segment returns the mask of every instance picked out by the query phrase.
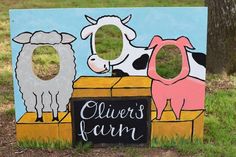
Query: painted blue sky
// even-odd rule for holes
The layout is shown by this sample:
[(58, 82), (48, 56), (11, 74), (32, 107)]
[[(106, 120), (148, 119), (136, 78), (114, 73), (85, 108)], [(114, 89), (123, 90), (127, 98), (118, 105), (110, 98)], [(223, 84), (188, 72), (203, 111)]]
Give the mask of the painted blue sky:
[[(10, 23), (11, 39), (24, 31), (33, 32), (40, 30), (47, 31), (57, 30), (59, 32), (67, 32), (77, 37), (77, 40), (72, 44), (75, 54), (77, 66), (76, 68), (78, 77), (82, 75), (93, 76), (97, 75), (87, 67), (87, 57), (91, 54), (90, 47), (90, 43), (89, 39), (83, 41), (80, 37), (80, 30), (89, 24), (83, 15), (87, 15), (96, 19), (101, 16), (106, 15), (116, 15), (123, 18), (132, 13), (132, 18), (127, 25), (136, 31), (137, 37), (132, 42), (133, 45), (146, 47), (154, 35), (159, 35), (164, 39), (170, 38), (173, 39), (183, 36), (188, 37), (193, 45), (197, 49), (194, 51), (199, 52), (206, 53), (207, 21), (207, 7), (150, 7), (148, 8), (102, 8), (58, 9), (44, 9), (10, 10)], [(14, 90), (16, 114), (16, 121), (20, 118), (25, 111), (25, 109), (16, 80), (14, 76)], [(13, 69), (15, 68), (16, 62), (16, 58), (22, 46), (12, 41), (11, 43), (12, 49), (12, 59)]]

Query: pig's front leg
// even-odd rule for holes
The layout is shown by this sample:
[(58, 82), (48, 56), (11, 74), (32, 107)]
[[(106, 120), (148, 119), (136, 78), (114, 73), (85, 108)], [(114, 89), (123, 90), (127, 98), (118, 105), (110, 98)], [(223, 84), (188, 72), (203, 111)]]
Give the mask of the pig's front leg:
[(167, 103), (167, 99), (163, 97), (159, 96), (160, 97), (157, 96), (155, 97), (153, 97), (157, 112), (156, 119), (159, 120), (160, 120), (163, 112), (165, 108)]
[(171, 99), (171, 105), (174, 112), (177, 120), (181, 119), (180, 118), (180, 114), (183, 107), (185, 103), (185, 99), (181, 98), (175, 98)]

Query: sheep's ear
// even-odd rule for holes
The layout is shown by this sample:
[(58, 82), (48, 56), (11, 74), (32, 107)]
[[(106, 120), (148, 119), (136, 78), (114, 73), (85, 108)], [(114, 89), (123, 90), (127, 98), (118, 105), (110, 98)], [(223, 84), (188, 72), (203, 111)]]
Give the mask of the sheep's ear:
[(18, 43), (22, 44), (26, 44), (30, 42), (30, 39), (32, 35), (33, 34), (29, 32), (26, 32), (22, 33), (13, 38), (12, 40)]
[(66, 44), (72, 43), (72, 42), (76, 40), (76, 36), (75, 38), (73, 35), (66, 33), (61, 33), (62, 37), (62, 39), (61, 43)]
[(148, 49), (149, 49), (153, 48), (161, 42), (163, 41), (161, 37), (157, 35), (155, 35), (152, 39), (148, 47)]
[(177, 39), (177, 43), (178, 42), (184, 46), (189, 48), (190, 49), (195, 49), (187, 37), (181, 36), (181, 37)]
[(127, 24), (130, 20), (132, 17), (131, 13), (130, 15), (125, 18), (122, 20), (121, 20), (123, 24)]
[(90, 22), (92, 24), (96, 24), (98, 22), (96, 20), (92, 18), (87, 15), (85, 15), (85, 17), (89, 23)]

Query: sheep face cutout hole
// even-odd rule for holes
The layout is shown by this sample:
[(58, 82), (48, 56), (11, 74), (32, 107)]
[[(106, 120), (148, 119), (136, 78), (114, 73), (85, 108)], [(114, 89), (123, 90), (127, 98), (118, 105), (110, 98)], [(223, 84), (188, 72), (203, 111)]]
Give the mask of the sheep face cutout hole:
[(54, 78), (54, 77), (58, 75), (60, 68), (60, 58), (56, 49), (51, 46), (39, 46), (41, 47), (37, 47), (33, 52), (32, 58), (33, 70), (34, 74), (39, 78), (43, 80), (50, 80)]
[[(130, 15), (123, 19), (121, 19), (117, 16), (112, 16), (106, 15), (108, 16), (103, 16), (99, 18), (96, 20), (91, 17), (87, 16), (85, 16), (87, 20), (91, 25), (89, 25), (83, 28), (81, 32), (81, 38), (83, 39), (87, 39), (90, 35), (91, 37), (91, 48), (92, 54), (88, 59), (88, 65), (91, 70), (97, 73), (105, 73), (110, 71), (110, 68), (123, 62), (128, 58), (130, 52), (133, 47), (130, 45), (130, 41), (134, 39), (135, 39), (136, 35), (135, 31), (126, 25), (129, 21), (131, 19), (131, 15)], [(104, 33), (100, 33), (100, 31), (110, 26), (110, 30)], [(111, 31), (112, 30), (117, 33), (113, 34), (111, 32), (108, 38), (107, 36)], [(104, 42), (103, 43), (104, 47), (99, 46), (99, 42)], [(116, 48), (117, 49), (113, 52), (115, 53), (110, 53), (112, 48), (113, 51), (115, 46)], [(103, 35), (102, 40), (102, 41), (98, 39), (98, 37)], [(104, 45), (104, 44), (108, 44), (109, 45)]]
[(171, 79), (177, 76), (181, 72), (182, 68), (182, 59), (180, 50), (177, 46), (173, 45), (165, 45), (167, 46), (163, 46), (158, 52), (156, 56), (156, 72), (162, 77), (166, 79)]
[[(36, 112), (36, 121), (43, 122), (43, 112), (52, 112), (52, 121), (57, 120), (58, 122), (58, 112), (63, 112), (67, 111), (68, 107), (69, 100), (73, 91), (73, 81), (75, 77), (75, 62), (74, 52), (71, 44), (76, 38), (70, 34), (66, 33), (59, 33), (56, 31), (46, 32), (40, 31), (32, 33), (28, 32), (24, 32), (15, 37), (13, 41), (23, 45), (21, 50), (18, 56), (16, 66), (16, 78), (21, 91), (25, 106), (26, 112)], [(34, 72), (32, 65), (32, 59), (34, 51), (38, 48), (44, 46), (51, 46), (57, 53), (60, 59), (60, 69), (55, 77), (48, 80), (44, 80), (39, 78)]]

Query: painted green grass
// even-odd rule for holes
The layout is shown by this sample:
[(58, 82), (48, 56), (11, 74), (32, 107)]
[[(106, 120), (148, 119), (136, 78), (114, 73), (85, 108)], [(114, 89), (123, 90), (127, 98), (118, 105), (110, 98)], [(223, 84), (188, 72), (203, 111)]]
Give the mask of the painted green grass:
[(44, 149), (61, 150), (70, 149), (76, 153), (83, 154), (87, 153), (91, 150), (92, 146), (92, 143), (90, 142), (83, 143), (81, 142), (78, 143), (75, 148), (72, 147), (71, 142), (67, 141), (59, 140), (51, 140), (47, 141), (41, 140), (29, 140), (25, 139), (17, 142), (17, 147), (24, 149)]
[(27, 149), (53, 149), (58, 150), (71, 149), (71, 143), (67, 141), (57, 140), (46, 141), (40, 140), (42, 141), (38, 140), (37, 141), (35, 140), (26, 140), (28, 139), (20, 141), (17, 142), (17, 146), (20, 148)]

